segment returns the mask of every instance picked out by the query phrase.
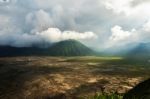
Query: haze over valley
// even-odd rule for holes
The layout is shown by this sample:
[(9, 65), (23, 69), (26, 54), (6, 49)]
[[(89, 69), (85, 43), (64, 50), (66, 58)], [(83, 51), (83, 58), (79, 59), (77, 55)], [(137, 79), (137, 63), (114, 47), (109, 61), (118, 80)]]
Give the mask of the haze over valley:
[(71, 0), (0, 0), (0, 99), (150, 99), (150, 43), (150, 0)]

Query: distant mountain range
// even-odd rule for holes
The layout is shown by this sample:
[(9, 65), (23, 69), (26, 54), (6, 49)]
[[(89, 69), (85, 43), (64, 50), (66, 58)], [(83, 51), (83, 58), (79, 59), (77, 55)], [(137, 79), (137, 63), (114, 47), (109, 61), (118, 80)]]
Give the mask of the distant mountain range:
[(139, 44), (134, 48), (127, 53), (127, 57), (132, 58), (142, 59), (143, 58), (150, 58), (150, 43), (141, 43)]
[[(109, 53), (110, 52), (106, 50), (106, 51), (102, 53), (93, 51), (93, 50), (83, 44), (78, 41), (74, 40), (64, 40), (66, 41), (57, 42), (50, 46), (45, 48), (37, 47), (20, 47), (4, 46), (0, 46), (0, 57), (6, 56), (10, 57), (9, 56), (42, 56), (86, 56), (90, 55), (107, 56), (123, 56), (129, 58), (134, 58), (139, 59), (150, 58), (150, 43), (141, 43), (129, 50), (120, 50), (117, 52), (113, 52), (113, 51)], [(112, 50), (110, 49), (109, 49), (110, 51)]]
[(0, 54), (1, 58), (3, 56), (29, 56), (33, 55), (38, 56), (79, 56), (94, 55), (95, 53), (95, 52), (83, 44), (78, 41), (74, 40), (67, 40), (63, 41), (55, 43), (49, 47), (45, 48), (33, 47), (18, 47), (4, 46), (0, 46)]
[(147, 58), (145, 57), (149, 58), (148, 57), (150, 58), (150, 43), (143, 43), (135, 44), (137, 43), (134, 43), (130, 44), (125, 46), (127, 47), (122, 46), (121, 45), (119, 49), (117, 46), (117, 49), (114, 47), (107, 49), (104, 51), (105, 55), (120, 56), (128, 57), (131, 58), (129, 57), (134, 58)]

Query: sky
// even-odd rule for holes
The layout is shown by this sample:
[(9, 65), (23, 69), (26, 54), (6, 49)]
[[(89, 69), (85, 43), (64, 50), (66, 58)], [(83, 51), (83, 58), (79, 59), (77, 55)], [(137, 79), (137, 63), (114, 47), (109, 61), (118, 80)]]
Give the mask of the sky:
[(146, 43), (150, 41), (150, 12), (149, 14), (150, 6), (150, 0), (0, 0), (0, 45), (7, 45), (21, 47), (26, 47), (45, 43), (48, 44), (53, 44), (53, 43), (69, 39), (73, 39), (78, 40), (87, 45), (98, 50), (114, 47), (118, 48), (120, 47), (126, 47), (133, 44)]

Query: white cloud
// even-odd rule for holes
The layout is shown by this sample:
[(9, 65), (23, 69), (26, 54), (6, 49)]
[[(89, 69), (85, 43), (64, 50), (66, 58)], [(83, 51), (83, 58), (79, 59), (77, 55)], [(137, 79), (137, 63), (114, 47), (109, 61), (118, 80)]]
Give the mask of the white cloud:
[(131, 13), (130, 7), (129, 3), (134, 0), (105, 0), (103, 3), (107, 9), (112, 9), (115, 13), (119, 13), (123, 12), (127, 14), (127, 15)]
[(5, 34), (13, 34), (15, 32), (20, 32), (21, 30), (19, 28), (14, 25), (13, 25), (11, 17), (3, 15), (0, 15), (0, 21), (1, 19), (0, 26), (0, 35)]
[(133, 0), (131, 3), (133, 4), (130, 6), (134, 6), (132, 7), (137, 6), (141, 4), (150, 2), (150, 0)]
[[(104, 6), (108, 9), (109, 9), (118, 14), (124, 13), (127, 17), (131, 17), (131, 18), (133, 17), (138, 18), (142, 18), (143, 21), (143, 18), (149, 18), (150, 16), (148, 8), (149, 10), (150, 8), (150, 2), (147, 0), (142, 0), (144, 1), (140, 0), (106, 0), (104, 1), (103, 2)], [(136, 3), (136, 6), (132, 6), (133, 4), (135, 5)], [(139, 13), (140, 12), (142, 13)]]
[[(69, 18), (71, 17), (64, 16), (65, 13), (61, 7), (57, 7), (50, 13), (42, 9), (28, 13), (27, 13), (25, 17), (24, 16), (25, 22), (20, 24), (22, 25), (19, 27), (18, 23), (16, 26), (16, 21), (14, 20), (16, 17), (14, 19), (14, 16), (0, 15), (1, 22), (0, 25), (0, 45), (6, 45), (17, 46), (21, 47), (28, 46), (37, 45), (42, 43), (49, 44), (60, 41), (70, 39), (81, 40), (94, 39), (98, 36), (95, 33), (91, 32), (85, 32), (81, 33), (74, 31), (62, 31), (54, 25), (57, 24), (58, 26), (59, 22), (61, 25), (66, 20), (68, 21), (73, 20)], [(70, 24), (71, 27), (72, 22), (68, 22), (68, 26)], [(24, 29), (27, 29), (25, 33)], [(22, 27), (23, 23), (25, 25)], [(51, 27), (55, 27), (56, 28), (51, 28)], [(20, 20), (21, 22), (24, 20)], [(52, 13), (56, 12), (55, 13), (55, 14)], [(19, 19), (16, 20), (19, 21)], [(62, 18), (60, 18), (61, 16)], [(60, 20), (62, 19), (62, 21)], [(60, 12), (62, 13), (59, 13)]]
[[(146, 21), (150, 18), (149, 8), (150, 10), (150, 1), (148, 0), (113, 0), (104, 0), (106, 1), (102, 1), (102, 2), (106, 9), (113, 12), (117, 17), (118, 15), (117, 19), (115, 17), (114, 20), (120, 20), (114, 24), (118, 24), (118, 26), (111, 26), (111, 36), (110, 34), (107, 44), (106, 42), (106, 46), (116, 46), (121, 45), (126, 47), (128, 44), (130, 47), (130, 44), (144, 42), (149, 42), (150, 36), (150, 21)], [(122, 28), (125, 27), (126, 27), (126, 30)], [(121, 17), (122, 16), (124, 17)]]
[(105, 47), (121, 46), (119, 45), (124, 46), (132, 44), (137, 44), (143, 42), (149, 42), (150, 36), (150, 21), (145, 22), (147, 23), (142, 24), (139, 29), (133, 29), (129, 31), (124, 30), (122, 27), (117, 25), (111, 28), (111, 36), (109, 38), (108, 42), (106, 44), (108, 45)]
[(143, 30), (147, 32), (150, 32), (150, 20), (146, 22), (143, 26)]
[(0, 0), (1, 3), (6, 3), (10, 2), (10, 0)]
[(110, 38), (110, 40), (115, 41), (119, 41), (124, 40), (128, 38), (133, 34), (131, 33), (135, 31), (135, 30), (130, 31), (132, 32), (129, 31), (125, 31), (121, 29), (123, 28), (119, 26), (115, 26), (111, 29), (112, 35)]
[(91, 38), (95, 39), (97, 36), (92, 32), (87, 32), (81, 33), (73, 31), (62, 31), (64, 32), (61, 31), (57, 28), (48, 28), (50, 29), (41, 32), (41, 33), (38, 32), (35, 34), (41, 37), (45, 39), (43, 40), (47, 40), (49, 42), (56, 42), (69, 39), (81, 40), (88, 39), (93, 39)]
[(43, 10), (41, 10), (31, 13), (27, 14), (26, 19), (27, 26), (28, 25), (30, 25), (32, 29), (31, 28), (31, 33), (38, 32), (42, 31), (50, 27), (52, 27), (53, 21), (49, 14)]
[[(58, 38), (62, 40), (65, 39), (82, 39), (81, 41), (89, 46), (101, 48), (107, 43), (110, 42), (114, 43), (111, 45), (120, 44), (124, 44), (128, 42), (135, 42), (130, 39), (137, 39), (142, 42), (146, 40), (148, 41), (150, 37), (149, 34), (149, 23), (145, 22), (150, 18), (149, 8), (150, 10), (150, 4), (149, 0), (76, 0), (78, 1), (72, 0), (53, 0), (55, 1), (47, 0), (6, 0), (6, 2), (0, 0), (0, 21), (1, 19), (0, 26), (0, 35), (4, 35), (0, 37), (0, 44), (3, 44), (20, 45), (22, 44), (24, 46), (33, 45), (29, 43), (32, 42), (33, 44), (43, 42), (48, 42), (59, 41)], [(93, 33), (95, 34), (96, 33), (98, 39), (94, 39)], [(112, 34), (109, 33), (112, 27)], [(51, 31), (53, 26), (53, 32), (48, 32)], [(91, 32), (86, 33), (86, 31), (93, 31)], [(114, 27), (117, 23), (118, 27)], [(74, 31), (79, 31), (83, 33), (80, 33)], [(24, 42), (20, 40), (23, 38)], [(71, 31), (65, 31), (69, 29)], [(131, 30), (135, 29), (136, 31)], [(58, 31), (55, 30), (58, 29)]]
[(71, 39), (80, 40), (95, 39), (97, 36), (92, 32), (87, 32), (81, 33), (73, 31), (65, 31), (63, 32), (61, 31), (57, 28), (47, 28), (49, 29), (40, 32), (30, 33), (25, 33), (21, 34), (19, 33), (7, 34), (9, 33), (0, 34), (0, 45), (9, 45), (16, 46), (20, 47), (29, 46), (40, 44), (42, 43), (49, 44), (65, 40)]
[(111, 31), (112, 33), (111, 37), (110, 35), (107, 45), (108, 43), (107, 47), (118, 46), (122, 45), (120, 46), (124, 45), (136, 42), (139, 40), (138, 36), (137, 35), (138, 33), (139, 32), (134, 29), (130, 30), (132, 31), (127, 31), (123, 30), (121, 26), (115, 25), (117, 26), (112, 27)]

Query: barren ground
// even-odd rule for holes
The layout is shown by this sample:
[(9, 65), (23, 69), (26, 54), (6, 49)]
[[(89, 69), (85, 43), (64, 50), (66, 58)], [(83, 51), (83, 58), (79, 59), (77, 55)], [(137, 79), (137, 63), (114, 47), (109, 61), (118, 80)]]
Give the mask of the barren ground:
[(77, 99), (80, 97), (86, 97), (95, 94), (96, 92), (111, 93), (117, 93), (122, 94), (132, 88), (140, 82), (150, 77), (149, 69), (150, 71), (149, 63), (134, 63), (125, 61), (121, 58), (113, 57), (109, 58), (103, 57), (13, 57), (7, 58), (0, 58), (0, 99), (67, 99)]

